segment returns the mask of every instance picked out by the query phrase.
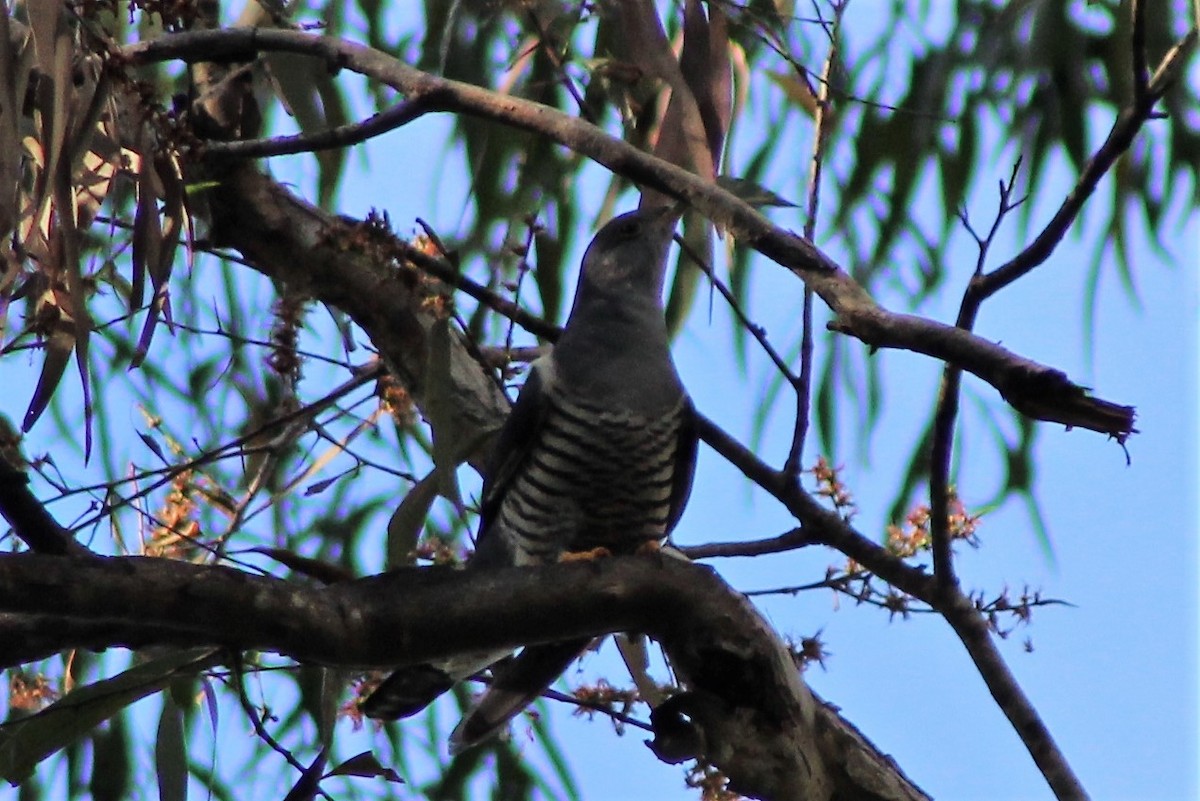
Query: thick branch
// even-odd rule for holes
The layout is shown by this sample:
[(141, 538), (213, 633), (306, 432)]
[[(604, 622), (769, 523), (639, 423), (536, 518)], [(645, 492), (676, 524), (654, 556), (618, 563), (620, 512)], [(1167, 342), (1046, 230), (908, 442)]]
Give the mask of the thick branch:
[[(673, 558), (629, 557), (490, 571), (411, 569), (327, 587), (311, 587), (218, 567), (139, 557), (80, 559), (21, 554), (0, 556), (0, 634), (28, 631), (31, 621), (43, 631), (38, 643), (43, 648), (219, 645), (234, 650), (268, 650), (313, 663), (350, 668), (414, 663), (457, 653), (623, 631), (641, 631), (661, 642), (688, 687), (683, 702), (705, 712), (693, 717), (705, 757), (720, 768), (743, 794), (772, 799), (923, 798), (891, 762), (863, 740), (847, 752), (855, 730), (808, 692), (789, 653), (751, 604), (708, 569)], [(13, 665), (28, 661), (32, 654), (0, 645), (0, 664)], [(862, 765), (876, 766), (864, 775)]]
[(57, 555), (86, 556), (91, 552), (79, 543), (70, 532), (59, 524), (30, 490), (26, 473), (10, 464), (8, 456), (0, 453), (0, 515), (12, 526), (14, 533), (36, 551), (43, 553)]
[[(397, 254), (406, 252), (393, 236), (369, 225), (354, 225), (314, 207), (246, 164), (223, 173), (220, 197), (212, 199), (213, 237), (220, 244), (235, 248), (260, 272), (320, 301), (347, 312), (363, 330), (421, 407), (425, 407), (430, 376), (430, 330), (439, 318), (426, 302), (438, 288), (417, 270), (397, 262)], [(435, 367), (446, 372), (441, 380), (451, 389), (437, 422), (441, 431), (484, 432), (495, 430), (509, 412), (508, 402), (484, 369), (472, 359), (458, 338), (451, 338), (448, 362)]]
[(178, 34), (132, 45), (122, 50), (125, 57), (137, 64), (166, 60), (207, 61), (249, 59), (262, 49), (295, 52), (324, 57), (332, 69), (348, 68), (379, 80), (402, 93), (413, 108), (473, 115), (544, 135), (641, 184), (682, 199), (731, 232), (738, 239), (798, 275), (835, 313), (834, 329), (853, 336), (875, 348), (899, 348), (922, 353), (957, 364), (996, 387), (1008, 401), (1026, 415), (1123, 437), (1132, 431), (1133, 409), (1092, 398), (1059, 371), (1031, 362), (985, 340), (931, 320), (892, 313), (883, 308), (839, 266), (807, 240), (773, 225), (750, 205), (720, 187), (612, 137), (589, 123), (539, 104), (423, 73), (371, 48), (327, 37), (282, 30), (239, 29)]
[[(134, 46), (125, 51), (137, 61), (181, 57), (196, 60), (251, 57), (257, 49), (279, 49), (323, 55), (333, 67), (347, 66), (383, 81), (403, 92), (413, 108), (471, 114), (543, 134), (635, 180), (686, 200), (755, 248), (799, 275), (835, 312), (833, 327), (874, 346), (910, 349), (956, 364), (994, 385), (1009, 402), (1028, 415), (1123, 436), (1132, 431), (1132, 409), (1092, 399), (1062, 373), (1020, 357), (973, 334), (912, 316), (895, 314), (879, 307), (868, 294), (808, 241), (777, 228), (736, 197), (610, 137), (594, 127), (543, 106), (430, 76), (398, 63), (382, 53), (332, 39), (280, 31), (227, 31), (175, 36)], [(788, 507), (804, 525), (805, 535), (839, 549), (899, 588), (936, 606), (955, 625), (952, 607), (962, 593), (937, 591), (930, 577), (894, 558), (819, 504), (792, 480), (771, 470), (708, 424), (706, 439)], [(388, 306), (384, 298), (392, 290), (386, 281), (352, 288), (342, 285), (338, 269), (323, 268), (314, 284), (353, 316), (373, 314), (361, 304)], [(1015, 697), (1002, 689), (1012, 677), (999, 659), (981, 658), (976, 661), (1002, 707), (1014, 722), (1036, 720), (1036, 714), (1017, 688)], [(1045, 772), (1048, 766), (1046, 755), (1066, 766), (1042, 726), (1018, 725), (1018, 731)], [(240, 231), (240, 250), (266, 238), (236, 215), (224, 218), (224, 231)], [(270, 183), (248, 169), (233, 167), (237, 181), (229, 181), (220, 195), (242, 197), (240, 181)], [(295, 248), (311, 262), (307, 247), (329, 243), (321, 236)], [(961, 636), (970, 632), (963, 618), (954, 626)], [(299, 202), (286, 197), (280, 207)], [(318, 225), (336, 231), (326, 219)], [(288, 257), (297, 266), (307, 259)]]

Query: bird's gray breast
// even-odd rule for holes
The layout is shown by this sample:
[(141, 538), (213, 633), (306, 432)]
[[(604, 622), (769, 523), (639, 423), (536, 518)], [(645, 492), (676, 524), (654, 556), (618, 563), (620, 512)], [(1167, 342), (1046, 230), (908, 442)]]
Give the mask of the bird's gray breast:
[(603, 547), (615, 552), (630, 552), (645, 542), (661, 540), (667, 534), (680, 430), (685, 412), (685, 398), (680, 392), (675, 404), (656, 413), (616, 405), (585, 395), (572, 393), (552, 380), (546, 390), (546, 413), (539, 435), (522, 469), (507, 492), (499, 512), (499, 522), (518, 564), (552, 561), (565, 551), (580, 551)]

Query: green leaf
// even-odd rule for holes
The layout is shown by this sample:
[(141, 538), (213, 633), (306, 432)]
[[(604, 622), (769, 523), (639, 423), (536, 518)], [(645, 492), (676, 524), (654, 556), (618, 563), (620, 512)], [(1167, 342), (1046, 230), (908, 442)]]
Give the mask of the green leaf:
[(697, 213), (687, 212), (683, 220), (683, 240), (686, 246), (680, 250), (677, 265), (666, 305), (666, 317), (668, 329), (672, 337), (680, 331), (690, 311), (704, 274), (688, 252), (695, 254), (709, 265), (713, 265), (712, 228), (707, 219)]
[(351, 776), (371, 778), (378, 777), (392, 783), (404, 783), (403, 779), (393, 770), (382, 765), (372, 752), (368, 751), (359, 754), (346, 760), (328, 772), (327, 777), (336, 776)]
[(181, 672), (194, 673), (214, 663), (215, 648), (200, 648), (176, 652), (145, 662), (118, 675), (72, 691), (42, 711), (0, 729), (0, 776), (15, 785), (27, 778), (41, 761), (84, 736), (99, 724), (135, 702), (162, 689)]
[(440, 479), (437, 467), (410, 489), (391, 517), (387, 526), (386, 563), (389, 569), (412, 565), (415, 560), (415, 551), (433, 504), (437, 497), (437, 490)]
[(298, 683), (302, 697), (300, 702), (316, 725), (319, 743), (326, 750), (331, 747), (343, 688), (349, 683), (350, 677), (346, 671), (318, 666), (302, 665), (299, 670)]
[(124, 716), (117, 715), (105, 729), (97, 731), (92, 738), (92, 772), (88, 788), (94, 801), (125, 801), (131, 789), (131, 744)]
[(73, 326), (57, 325), (45, 343), (45, 356), (37, 384), (22, 423), (22, 432), (28, 432), (42, 415), (59, 385), (76, 344), (76, 339)]
[(452, 372), (454, 352), (452, 346), (453, 331), (450, 319), (441, 319), (434, 323), (429, 332), (430, 350), (425, 378), (427, 388), (426, 399), (426, 411), (433, 437), (432, 456), (437, 472), (437, 492), (455, 504), (456, 508), (463, 508), (455, 470), (469, 452), (466, 441), (475, 434), (462, 428), (456, 414), (458, 401)]
[[(582, 797), (578, 786), (571, 773), (568, 759), (556, 740), (549, 730), (545, 716), (539, 715), (532, 718), (532, 726), (535, 738), (540, 743), (553, 770), (566, 794), (566, 798), (572, 801), (577, 801)], [(543, 778), (538, 776), (538, 783), (546, 789), (548, 796), (555, 797)]]
[(160, 801), (186, 801), (187, 795), (188, 772), (183, 710), (172, 698), (170, 693), (162, 693), (163, 705), (159, 720), (155, 744), (155, 765)]
[(303, 772), (298, 780), (285, 797), (283, 801), (309, 801), (316, 797), (328, 758), (326, 749), (323, 748), (314, 760)]

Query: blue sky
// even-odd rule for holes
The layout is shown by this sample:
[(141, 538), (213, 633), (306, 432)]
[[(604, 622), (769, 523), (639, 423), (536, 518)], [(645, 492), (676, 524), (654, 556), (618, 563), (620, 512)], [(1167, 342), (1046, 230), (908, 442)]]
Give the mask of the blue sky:
[[(1045, 513), (1056, 559), (1046, 559), (1023, 508), (1015, 502), (988, 514), (981, 523), (979, 550), (958, 549), (963, 583), (991, 594), (1027, 585), (1075, 606), (1037, 609), (1031, 627), (1019, 630), (1001, 650), (1094, 799), (1175, 800), (1197, 795), (1197, 398), (1200, 212), (1177, 205), (1167, 217), (1168, 259), (1145, 247), (1134, 252), (1138, 299), (1130, 299), (1110, 271), (1100, 286), (1090, 347), (1081, 286), (1105, 216), (1106, 184), (1097, 202), (1045, 265), (986, 304), (976, 331), (1023, 355), (1064, 370), (1101, 397), (1137, 406), (1140, 434), (1129, 440), (1130, 466), (1119, 446), (1094, 433), (1041, 424), (1037, 453), (1037, 496)], [(889, 622), (886, 614), (820, 593), (763, 600), (762, 609), (783, 634), (798, 637), (821, 632), (831, 654), (825, 668), (809, 669), (807, 680), (934, 797), (994, 801), (1049, 798), (1050, 793), (947, 625), (928, 615)], [(448, 120), (427, 117), (365, 145), (351, 157), (337, 210), (355, 217), (383, 208), (403, 235), (420, 216), (452, 242), (470, 202), (460, 155), (446, 150)], [(859, 530), (877, 535), (915, 432), (933, 401), (940, 367), (923, 356), (893, 351), (874, 355), (892, 386), (882, 420), (869, 443), (869, 464), (857, 459), (860, 433), (847, 425), (840, 438), (844, 452), (830, 455), (859, 504)], [(585, 798), (695, 798), (678, 769), (657, 762), (634, 730), (618, 738), (607, 724), (552, 710), (549, 723), (562, 740)], [(731, 323), (719, 300), (710, 319), (699, 302), (675, 348), (679, 369), (700, 410), (747, 442), (761, 385), (771, 375), (768, 360), (752, 349), (748, 376), (738, 372), (728, 344)], [(693, 500), (674, 538), (681, 544), (767, 537), (791, 528), (795, 521), (708, 450), (702, 451)], [(838, 554), (810, 549), (772, 558), (715, 561), (725, 579), (744, 591), (818, 580)], [(802, 287), (792, 275), (759, 257), (754, 270), (751, 312), (781, 346), (791, 342)], [(973, 510), (990, 498), (1002, 474), (968, 401), (960, 452), (960, 495)], [(997, 180), (1007, 176), (1016, 151), (1010, 148), (978, 177), (967, 206), (977, 223), (991, 222)], [(964, 238), (947, 264), (956, 290), (921, 307), (921, 313), (950, 321), (976, 255)], [(1060, 202), (1074, 178), (1057, 162), (1043, 183), (1030, 220), (1035, 230)], [(311, 158), (272, 159), (271, 170), (308, 197), (316, 197)], [(791, 429), (786, 415), (775, 415), (764, 439), (763, 458), (781, 464)], [(29, 372), (0, 401), (0, 411), (19, 421), (37, 373)], [(1016, 223), (1005, 226), (993, 252), (992, 266), (1016, 253), (1024, 240)], [(342, 724), (338, 736), (346, 756), (383, 740)], [(622, 676), (609, 652), (588, 658), (584, 675)], [(913, 203), (914, 214), (939, 206), (937, 187), (929, 180)], [(575, 190), (600, 201), (603, 174), (593, 169)], [(967, 390), (991, 403), (1000, 403), (993, 389), (968, 378)], [(785, 209), (771, 214), (780, 225), (800, 229), (800, 213)], [(772, 190), (795, 197), (795, 175), (777, 175)], [(1090, 135), (1093, 148), (1107, 131), (1108, 121), (1097, 116)], [(805, 131), (783, 146), (807, 153)], [(221, 723), (227, 733), (245, 728), (228, 716)], [(900, 298), (882, 296), (881, 303), (901, 310)], [(749, 146), (747, 125), (733, 151)], [(813, 439), (805, 461), (817, 455)]]
[[(1095, 799), (1182, 799), (1196, 793), (1196, 467), (1197, 213), (1167, 236), (1174, 264), (1140, 248), (1136, 254), (1138, 299), (1133, 302), (1109, 275), (1101, 285), (1090, 361), (1080, 288), (1103, 215), (1097, 207), (1080, 234), (1073, 232), (1045, 266), (987, 304), (977, 332), (1031, 358), (1058, 367), (1102, 397), (1137, 406), (1141, 433), (1129, 442), (1130, 467), (1118, 445), (1096, 434), (1043, 424), (1037, 449), (1038, 493), (1057, 557), (1048, 561), (1021, 505), (1012, 503), (984, 517), (980, 550), (959, 549), (964, 584), (990, 593), (1027, 586), (1075, 605), (1035, 610), (1033, 627), (1019, 630), (1001, 650)], [(821, 631), (831, 653), (826, 670), (810, 669), (807, 680), (935, 797), (983, 800), (1049, 798), (1049, 791), (948, 627), (933, 617), (889, 622), (885, 613), (816, 593), (764, 602), (762, 607), (783, 634), (799, 637)], [(385, 207), (400, 231), (417, 215), (452, 237), (464, 200), (453, 153), (444, 161), (407, 158), (412, 152), (440, 153), (445, 122), (430, 118), (390, 135), (365, 149), (371, 174), (404, 174), (409, 185), (430, 188), (397, 196), (386, 182), (348, 180), (340, 210), (354, 216)], [(934, 398), (939, 366), (922, 357), (897, 351), (876, 354), (888, 378), (905, 386), (890, 393), (883, 420), (870, 443), (870, 465), (855, 460), (856, 431), (843, 432), (845, 479), (860, 504), (859, 529), (877, 534), (914, 432)], [(617, 738), (607, 725), (556, 712), (551, 716), (587, 798), (691, 798), (678, 770), (656, 762), (636, 731)], [(738, 374), (728, 348), (729, 316), (718, 302), (710, 323), (700, 302), (675, 350), (679, 368), (701, 411), (747, 441), (761, 382), (771, 369), (765, 358), (752, 352), (749, 379)], [(701, 455), (696, 490), (675, 539), (682, 544), (772, 536), (794, 524), (770, 499), (748, 490), (741, 476), (707, 450)], [(761, 589), (814, 580), (840, 558), (825, 550), (768, 558), (717, 562), (723, 576), (741, 590)], [(753, 314), (784, 342), (790, 337), (801, 290), (796, 278), (762, 259), (755, 269)], [(962, 498), (974, 509), (990, 498), (1002, 475), (980, 430), (969, 428), (960, 444)], [(1031, 219), (1036, 227), (1068, 190), (1072, 176), (1057, 167)], [(790, 423), (781, 416), (769, 431), (764, 457), (778, 465), (785, 455)], [(990, 220), (996, 196), (984, 188), (969, 199), (975, 219)], [(621, 674), (611, 653), (589, 658), (584, 676)], [(995, 246), (993, 265), (1020, 249), (1014, 224)], [(944, 321), (953, 319), (957, 293), (922, 310)], [(961, 287), (974, 263), (974, 251), (964, 246), (953, 268)], [(1009, 170), (1003, 158), (979, 184), (989, 188)], [(998, 402), (992, 389), (970, 378), (968, 389), (989, 402)], [(799, 217), (785, 210), (772, 215), (781, 224), (799, 229)], [(1028, 635), (1036, 650), (1026, 654), (1021, 644)], [(936, 195), (929, 185), (915, 207)]]
[[(1037, 489), (1057, 558), (1048, 561), (1022, 507), (1014, 502), (984, 517), (980, 550), (959, 549), (963, 584), (990, 593), (1027, 586), (1075, 605), (1035, 610), (1033, 626), (1019, 631), (1001, 649), (1094, 799), (1178, 799), (1196, 796), (1197, 278), (1200, 214), (1176, 204), (1165, 239), (1171, 259), (1140, 247), (1134, 254), (1138, 299), (1128, 297), (1110, 270), (1100, 284), (1090, 358), (1081, 286), (1106, 214), (1107, 184), (1086, 216), (1043, 267), (986, 304), (976, 332), (1037, 361), (1058, 367), (1101, 397), (1137, 406), (1140, 434), (1129, 441), (1130, 467), (1118, 445), (1096, 434), (1043, 423), (1037, 449)], [(947, 625), (931, 617), (889, 622), (885, 613), (816, 593), (766, 601), (761, 606), (782, 633), (798, 637), (821, 631), (831, 653), (826, 670), (810, 669), (808, 681), (935, 797), (988, 800), (1049, 798), (1049, 791)], [(373, 175), (404, 174), (407, 185), (428, 188), (398, 196), (386, 182), (350, 180), (342, 195), (341, 211), (359, 217), (371, 207), (386, 208), (400, 231), (417, 215), (451, 237), (466, 203), (458, 157), (444, 150), (445, 120), (425, 119), (366, 147), (363, 155)], [(933, 401), (939, 367), (924, 357), (895, 351), (876, 354), (892, 384), (883, 421), (871, 440), (869, 465), (855, 459), (857, 431), (843, 431), (844, 453), (833, 455), (858, 502), (860, 530), (878, 533), (914, 433)], [(677, 770), (656, 762), (636, 731), (617, 738), (607, 725), (556, 712), (552, 718), (587, 798), (692, 798)], [(771, 373), (767, 359), (752, 351), (749, 378), (737, 374), (728, 346), (729, 317), (718, 300), (711, 322), (699, 302), (675, 350), (679, 368), (700, 410), (747, 441), (761, 382)], [(708, 451), (701, 454), (696, 490), (675, 539), (682, 544), (772, 536), (794, 524), (770, 499), (748, 490), (741, 476)], [(829, 551), (806, 552), (767, 559), (718, 561), (721, 574), (740, 590), (761, 589), (814, 580), (840, 558)], [(760, 257), (754, 275), (752, 313), (780, 343), (791, 343), (800, 293), (798, 280)], [(1003, 474), (977, 424), (959, 441), (962, 498), (974, 509), (990, 498)], [(995, 184), (1008, 173), (1017, 151), (1009, 147), (978, 177), (967, 206), (978, 226), (989, 223), (996, 204)], [(951, 321), (976, 252), (963, 238), (948, 265), (955, 289), (920, 310), (941, 320)], [(1034, 231), (1052, 214), (1074, 180), (1060, 159), (1049, 170), (1030, 217)], [(778, 465), (785, 454), (791, 426), (785, 415), (774, 420), (763, 456)], [(1021, 249), (1020, 226), (1010, 221), (993, 250), (992, 267)], [(589, 658), (583, 676), (621, 674), (610, 653)], [(930, 180), (913, 203), (915, 215), (940, 203)], [(999, 402), (993, 389), (968, 378), (966, 389), (990, 403)], [(796, 211), (778, 210), (771, 215), (779, 224), (799, 229), (803, 221)], [(1092, 148), (1102, 140), (1110, 121), (1097, 115), (1090, 133)], [(769, 188), (789, 196), (795, 176), (780, 176)], [(596, 175), (576, 188), (600, 199)], [(785, 146), (808, 152), (803, 133)], [(900, 309), (900, 298), (880, 297), (883, 304)]]

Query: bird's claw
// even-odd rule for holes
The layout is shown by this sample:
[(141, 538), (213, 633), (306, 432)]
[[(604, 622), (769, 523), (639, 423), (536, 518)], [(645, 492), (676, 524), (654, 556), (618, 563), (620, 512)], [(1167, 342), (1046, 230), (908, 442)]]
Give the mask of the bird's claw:
[(583, 551), (574, 551), (564, 552), (559, 558), (559, 562), (591, 561), (612, 556), (612, 552), (608, 548), (602, 547), (598, 547)]

